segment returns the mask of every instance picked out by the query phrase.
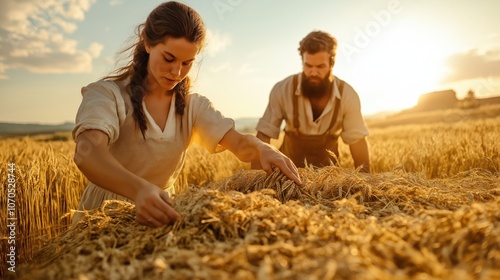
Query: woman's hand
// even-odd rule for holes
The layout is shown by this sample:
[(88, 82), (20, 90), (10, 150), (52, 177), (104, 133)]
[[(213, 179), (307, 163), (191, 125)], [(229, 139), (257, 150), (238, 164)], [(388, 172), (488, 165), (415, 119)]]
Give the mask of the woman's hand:
[(135, 198), (136, 212), (136, 219), (138, 223), (154, 227), (158, 227), (175, 222), (180, 220), (180, 215), (176, 212), (172, 206), (172, 201), (167, 192), (154, 185), (151, 184), (144, 187), (139, 190)]
[(296, 184), (301, 185), (302, 183), (299, 176), (298, 170), (292, 160), (287, 157), (277, 149), (269, 144), (261, 142), (263, 143), (259, 147), (259, 161), (262, 169), (269, 175), (273, 172), (273, 167), (279, 168), (285, 175), (296, 183)]
[(108, 146), (109, 139), (106, 134), (98, 130), (86, 130), (78, 136), (75, 157), (75, 162), (80, 169), (90, 181), (101, 187), (134, 201), (136, 205), (136, 218), (139, 223), (155, 227), (177, 221), (181, 218), (172, 207), (172, 202), (167, 193), (157, 186), (140, 177), (126, 169), (113, 157), (109, 151)]
[(221, 140), (220, 144), (235, 154), (241, 161), (250, 162), (259, 161), (263, 170), (270, 174), (273, 172), (273, 167), (279, 168), (289, 179), (293, 180), (296, 184), (301, 185), (302, 183), (297, 168), (292, 161), (278, 150), (269, 144), (263, 142), (256, 137), (251, 135), (243, 135), (232, 129), (230, 129)]

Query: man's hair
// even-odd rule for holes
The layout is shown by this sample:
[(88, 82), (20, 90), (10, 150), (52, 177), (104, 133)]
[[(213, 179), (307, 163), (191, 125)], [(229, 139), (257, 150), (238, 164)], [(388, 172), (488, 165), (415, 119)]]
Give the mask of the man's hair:
[(332, 68), (335, 61), (336, 50), (337, 46), (337, 40), (333, 36), (328, 33), (321, 31), (313, 31), (300, 41), (299, 48), (298, 48), (301, 58), (305, 52), (312, 54), (322, 51), (326, 51), (330, 56), (330, 61)]

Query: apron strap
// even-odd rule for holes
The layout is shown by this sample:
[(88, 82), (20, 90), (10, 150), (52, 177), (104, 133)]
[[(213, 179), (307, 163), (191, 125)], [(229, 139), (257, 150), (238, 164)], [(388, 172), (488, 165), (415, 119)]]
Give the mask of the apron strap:
[(292, 89), (293, 105), (293, 122), (295, 130), (296, 131), (298, 131), (299, 127), (298, 105), (298, 95), (295, 94), (298, 84), (298, 74), (297, 74), (293, 76), (293, 85)]
[(344, 81), (336, 77), (336, 78), (338, 82), (338, 87), (340, 95), (340, 98), (335, 98), (335, 101), (334, 112), (332, 115), (332, 119), (331, 119), (329, 128), (327, 129), (325, 134), (328, 134), (329, 132), (333, 127), (337, 119), (342, 95), (345, 83)]

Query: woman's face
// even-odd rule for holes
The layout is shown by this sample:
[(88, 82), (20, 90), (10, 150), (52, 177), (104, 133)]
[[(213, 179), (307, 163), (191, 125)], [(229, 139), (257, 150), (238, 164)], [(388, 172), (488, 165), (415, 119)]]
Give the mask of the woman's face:
[(152, 47), (146, 44), (146, 50), (149, 54), (148, 69), (148, 79), (149, 91), (153, 91), (160, 90), (165, 92), (171, 90), (187, 76), (194, 62), (195, 58), (199, 51), (199, 46), (195, 43), (190, 42), (184, 38), (177, 38), (167, 37), (164, 42), (158, 44)]

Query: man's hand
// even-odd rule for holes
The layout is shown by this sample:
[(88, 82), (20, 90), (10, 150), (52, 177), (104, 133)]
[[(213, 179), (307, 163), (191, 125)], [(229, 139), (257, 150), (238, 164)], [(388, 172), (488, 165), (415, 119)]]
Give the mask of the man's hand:
[(354, 162), (355, 168), (361, 167), (360, 171), (366, 173), (370, 173), (370, 166), (369, 153), (368, 144), (366, 138), (362, 138), (362, 139), (358, 141), (353, 144), (349, 145), (351, 154), (352, 157)]

